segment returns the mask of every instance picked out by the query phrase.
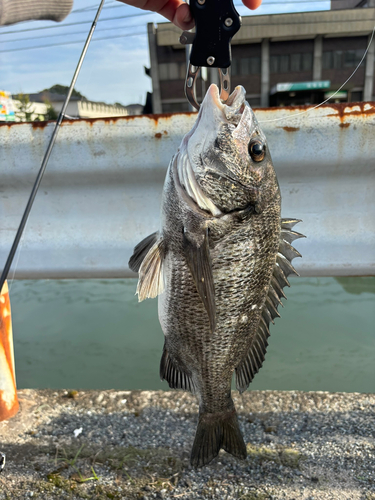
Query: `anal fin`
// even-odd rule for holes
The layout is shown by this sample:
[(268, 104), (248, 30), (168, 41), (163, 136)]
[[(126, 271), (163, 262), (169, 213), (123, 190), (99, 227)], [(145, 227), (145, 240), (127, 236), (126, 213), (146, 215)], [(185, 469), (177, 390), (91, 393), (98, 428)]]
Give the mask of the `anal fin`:
[(165, 380), (169, 383), (169, 387), (175, 389), (180, 389), (184, 390), (189, 391), (194, 394), (195, 392), (195, 386), (190, 374), (186, 373), (181, 367), (176, 366), (176, 364), (169, 354), (165, 345), (163, 351), (163, 352), (160, 364), (160, 376), (161, 380)]

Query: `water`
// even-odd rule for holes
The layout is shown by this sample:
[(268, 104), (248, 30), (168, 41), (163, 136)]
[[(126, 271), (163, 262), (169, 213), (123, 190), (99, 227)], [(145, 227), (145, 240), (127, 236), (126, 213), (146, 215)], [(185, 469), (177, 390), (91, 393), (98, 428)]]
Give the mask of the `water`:
[[(65, 281), (13, 281), (11, 291), (17, 380), (19, 388), (146, 389), (167, 389), (167, 383), (159, 381), (159, 364), (163, 343), (163, 335), (157, 319), (157, 300), (146, 300), (139, 305), (134, 295), (136, 280), (71, 280)], [(375, 392), (375, 306), (375, 277), (365, 278), (295, 278), (287, 292), (288, 299), (275, 326), (271, 325), (271, 335), (264, 365), (251, 385), (251, 389), (309, 390)]]

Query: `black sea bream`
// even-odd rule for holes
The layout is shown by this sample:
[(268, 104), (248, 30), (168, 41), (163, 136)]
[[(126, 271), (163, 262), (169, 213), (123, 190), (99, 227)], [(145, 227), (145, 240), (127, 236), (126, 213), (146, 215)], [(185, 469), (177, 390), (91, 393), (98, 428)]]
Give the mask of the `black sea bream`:
[(281, 196), (266, 139), (245, 97), (245, 88), (238, 86), (224, 105), (220, 100), (218, 87), (211, 85), (202, 104), (194, 128), (183, 138), (180, 148), (171, 160), (164, 185), (161, 229), (138, 244), (129, 263), (131, 269), (140, 273), (137, 291), (140, 300), (159, 295), (159, 319), (166, 338), (160, 366), (160, 375), (171, 387), (190, 391), (197, 396), (199, 403), (199, 420), (191, 457), (192, 466), (203, 466), (218, 455), (221, 448), (239, 458), (246, 458), (246, 448), (239, 426), (231, 392), (232, 375), (235, 371), (237, 389), (241, 392), (247, 388), (264, 361), (269, 333), (269, 324), (278, 314), (277, 310), (289, 274), (296, 273), (289, 261), (300, 254), (289, 244), (301, 235), (291, 230), (298, 220), (280, 218)]

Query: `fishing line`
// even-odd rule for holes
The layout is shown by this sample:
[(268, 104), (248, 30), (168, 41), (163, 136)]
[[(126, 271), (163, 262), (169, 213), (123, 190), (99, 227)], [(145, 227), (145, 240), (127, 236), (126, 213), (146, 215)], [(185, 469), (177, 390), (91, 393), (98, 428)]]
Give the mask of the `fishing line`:
[(101, 0), (100, 4), (97, 11), (83, 48), (73, 76), (67, 95), (57, 120), (40, 168), (18, 228), (15, 237), (0, 278), (0, 293), (6, 280), (23, 233), (34, 201), (46, 168), (62, 122), (64, 118), (66, 109), (70, 99), (79, 74), (91, 40), (93, 35), (105, 0)]
[[(8, 285), (9, 294), (10, 294), (14, 280), (17, 268), (18, 268), (19, 261), (22, 250), (24, 243), (24, 238), (21, 238), (19, 245), (16, 251), (14, 264), (12, 265), (9, 271), (7, 279)], [(24, 228), (24, 232), (26, 231), (29, 221), (27, 220)], [(12, 275), (9, 277), (10, 273)]]
[(348, 83), (357, 71), (363, 62), (366, 57), (372, 42), (373, 42), (375, 30), (375, 25), (374, 27), (368, 45), (360, 61), (356, 67), (353, 72), (341, 86), (332, 95), (322, 102), (313, 107), (301, 112), (293, 114), (294, 115), (282, 117), (274, 119), (266, 120), (259, 121), (259, 123), (267, 123), (291, 119), (296, 117), (310, 112), (318, 108), (326, 103), (341, 91), (344, 86)]

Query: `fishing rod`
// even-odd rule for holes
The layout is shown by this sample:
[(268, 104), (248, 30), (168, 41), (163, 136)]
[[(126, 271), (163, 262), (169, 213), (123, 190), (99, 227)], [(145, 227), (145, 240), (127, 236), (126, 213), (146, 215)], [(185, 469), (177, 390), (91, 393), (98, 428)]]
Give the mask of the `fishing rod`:
[(62, 122), (65, 116), (65, 112), (68, 105), (77, 79), (90, 43), (98, 21), (105, 0), (101, 0), (100, 4), (97, 11), (85, 43), (77, 65), (65, 100), (57, 120), (39, 171), (28, 201), (8, 256), (0, 279), (0, 294), (6, 280), (16, 252), (25, 227), (34, 201), (49, 160), (52, 151)]

